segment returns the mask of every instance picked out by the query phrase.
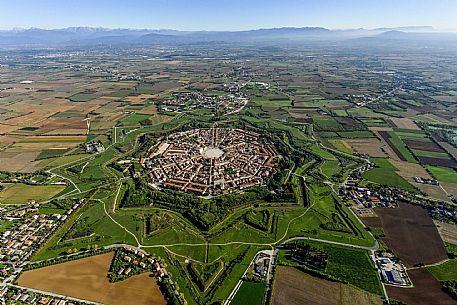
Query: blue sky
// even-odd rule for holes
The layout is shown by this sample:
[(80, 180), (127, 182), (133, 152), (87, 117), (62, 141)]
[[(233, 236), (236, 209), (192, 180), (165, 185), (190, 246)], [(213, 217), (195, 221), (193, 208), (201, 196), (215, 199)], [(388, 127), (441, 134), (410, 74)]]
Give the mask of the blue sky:
[(360, 28), (391, 27), (411, 25), (431, 25), (439, 29), (457, 29), (457, 0), (275, 0), (124, 0), (0, 0), (0, 29), (10, 29), (16, 27), (62, 28), (72, 26), (87, 26), (117, 28), (140, 28), (192, 30), (236, 30), (290, 26), (321, 26), (329, 28)]

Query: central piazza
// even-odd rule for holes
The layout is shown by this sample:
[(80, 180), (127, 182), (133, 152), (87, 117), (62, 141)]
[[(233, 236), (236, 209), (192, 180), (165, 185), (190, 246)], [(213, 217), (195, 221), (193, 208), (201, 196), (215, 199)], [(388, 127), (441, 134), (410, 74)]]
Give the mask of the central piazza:
[(252, 186), (263, 184), (266, 178), (274, 174), (276, 166), (281, 156), (277, 152), (273, 144), (260, 142), (261, 135), (257, 133), (240, 129), (218, 128), (209, 128), (205, 129), (195, 129), (172, 134), (152, 148), (148, 157), (140, 160), (141, 165), (150, 172), (151, 186), (157, 189), (167, 188), (195, 193), (202, 196), (222, 194), (239, 191)]

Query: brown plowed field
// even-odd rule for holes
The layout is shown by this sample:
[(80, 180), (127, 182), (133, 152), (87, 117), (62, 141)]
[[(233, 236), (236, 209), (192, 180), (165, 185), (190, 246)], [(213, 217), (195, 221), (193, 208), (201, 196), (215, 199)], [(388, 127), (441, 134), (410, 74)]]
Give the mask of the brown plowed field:
[(416, 149), (420, 150), (436, 152), (445, 152), (440, 146), (433, 142), (423, 141), (418, 141), (405, 139), (403, 140), (406, 145), (412, 149)]
[(386, 285), (387, 293), (389, 297), (406, 303), (409, 305), (455, 305), (456, 303), (448, 294), (442, 291), (440, 283), (425, 269), (408, 270), (408, 274), (413, 282), (414, 288), (400, 288)]
[(375, 212), (380, 216), (383, 228), (386, 236), (383, 240), (388, 246), (403, 262), (408, 267), (421, 263), (430, 264), (439, 262), (447, 258), (446, 251), (438, 232), (431, 218), (423, 208), (407, 204), (400, 204), (399, 208), (376, 208)]
[(366, 225), (364, 226), (371, 227), (382, 227), (382, 223), (380, 217), (360, 217), (361, 221)]
[(18, 284), (22, 286), (93, 301), (109, 305), (121, 304), (126, 305), (162, 305), (166, 304), (165, 300), (159, 289), (155, 278), (151, 277), (149, 273), (144, 273), (130, 278), (121, 282), (113, 283), (109, 283), (107, 275), (111, 261), (113, 257), (113, 253), (109, 253), (81, 259), (24, 272), (18, 279)]
[(453, 167), (457, 166), (457, 164), (454, 160), (450, 159), (445, 159), (429, 157), (423, 157), (421, 156), (417, 158), (422, 162), (422, 163), (435, 166), (452, 167)]

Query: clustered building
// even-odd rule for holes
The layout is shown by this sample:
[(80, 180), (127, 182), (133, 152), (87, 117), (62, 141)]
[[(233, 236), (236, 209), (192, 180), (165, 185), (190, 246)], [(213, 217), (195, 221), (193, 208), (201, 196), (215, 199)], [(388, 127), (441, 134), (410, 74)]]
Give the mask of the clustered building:
[(12, 211), (1, 217), (8, 220), (13, 221), (14, 225), (9, 229), (3, 232), (1, 236), (0, 260), (9, 262), (18, 265), (26, 261), (37, 247), (46, 240), (48, 236), (54, 232), (57, 228), (81, 203), (77, 202), (65, 215), (59, 214), (50, 215), (38, 213), (38, 204), (31, 204), (31, 206)]
[(161, 102), (161, 110), (166, 111), (181, 112), (196, 109), (206, 108), (219, 114), (227, 114), (234, 113), (240, 110), (248, 103), (248, 99), (238, 93), (237, 94), (217, 95), (209, 95), (199, 92), (185, 92), (173, 94), (173, 97), (165, 99)]
[(375, 261), (378, 268), (378, 272), (379, 272), (384, 283), (400, 286), (408, 286), (412, 284), (407, 274), (406, 269), (400, 261), (392, 254), (386, 252), (382, 252), (377, 254)]
[(123, 251), (125, 254), (123, 258), (123, 262), (127, 265), (121, 267), (117, 272), (118, 275), (128, 276), (136, 266), (142, 269), (151, 269), (152, 271), (156, 271), (161, 278), (169, 276), (166, 270), (161, 264), (158, 259), (150, 257), (149, 258), (149, 254), (140, 249), (135, 248), (130, 246), (124, 246)]
[(151, 186), (158, 189), (167, 188), (196, 193), (202, 196), (234, 192), (264, 183), (266, 178), (274, 174), (277, 162), (280, 157), (273, 145), (260, 142), (260, 134), (240, 129), (216, 128), (208, 129), (196, 129), (177, 133), (170, 135), (156, 146), (147, 158), (141, 158), (140, 162), (144, 168), (150, 170)]

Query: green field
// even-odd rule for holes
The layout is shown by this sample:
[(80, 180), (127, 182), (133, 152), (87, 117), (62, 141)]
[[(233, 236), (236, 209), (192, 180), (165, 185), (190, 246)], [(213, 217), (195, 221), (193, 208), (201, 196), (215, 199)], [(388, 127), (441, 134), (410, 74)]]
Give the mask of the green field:
[(441, 264), (437, 266), (428, 267), (427, 269), (440, 281), (457, 280), (457, 259), (452, 259), (448, 261)]
[(42, 159), (58, 157), (62, 156), (62, 155), (70, 150), (67, 149), (48, 149), (41, 151), (41, 153), (37, 156), (36, 160)]
[(352, 138), (350, 139), (357, 138), (366, 138), (375, 137), (373, 133), (369, 131), (345, 131), (341, 132), (342, 131), (338, 132), (338, 135), (343, 138)]
[(262, 305), (264, 301), (264, 296), (266, 287), (265, 283), (250, 282), (244, 281), (234, 298), (231, 302), (231, 304), (236, 305)]
[(0, 203), (5, 204), (23, 204), (31, 200), (39, 202), (50, 199), (64, 190), (66, 186), (58, 185), (29, 185), (18, 183), (6, 188), (0, 192)]
[(316, 115), (314, 116), (313, 117), (313, 121), (316, 127), (316, 129), (326, 131), (338, 131), (343, 130), (343, 126), (332, 117), (330, 116)]
[(131, 93), (131, 90), (127, 89), (121, 89), (121, 90), (113, 92), (109, 94), (108, 95), (108, 96), (113, 97), (123, 98), (127, 96)]
[(403, 156), (405, 158), (407, 162), (416, 163), (418, 163), (417, 162), (414, 157), (411, 153), (407, 148), (405, 144), (402, 140), (397, 134), (393, 132), (389, 132), (389, 138), (390, 142), (394, 145)]
[(120, 122), (125, 123), (139, 123), (144, 120), (148, 119), (151, 116), (144, 114), (138, 114), (134, 113), (136, 114), (132, 114), (127, 117), (124, 118), (120, 120)]
[(442, 158), (440, 159), (449, 159), (449, 155), (447, 153), (443, 152), (439, 152), (420, 150), (414, 149), (413, 152), (416, 156), (421, 157)]
[(292, 106), (291, 101), (289, 100), (271, 100), (267, 97), (255, 97), (249, 100), (257, 105), (261, 106), (280, 107), (288, 107)]
[(441, 182), (450, 183), (457, 183), (457, 173), (454, 169), (442, 167), (426, 165), (426, 169), (430, 172), (435, 179)]
[(345, 145), (343, 142), (343, 140), (334, 139), (330, 139), (329, 141), (336, 149), (345, 153), (351, 154), (355, 152), (353, 150), (349, 145)]
[(92, 100), (98, 97), (97, 96), (97, 95), (90, 93), (78, 93), (69, 97), (69, 100), (75, 102), (87, 102)]
[[(395, 129), (395, 134), (401, 138), (401, 139), (406, 140), (423, 141), (430, 142), (430, 140), (428, 137), (425, 133), (421, 133), (411, 132), (413, 130), (408, 129), (406, 130), (400, 129), (400, 131), (397, 130), (399, 129)], [(418, 130), (421, 132), (422, 132), (422, 130)]]
[[(328, 260), (326, 269), (322, 271), (316, 271), (332, 279), (340, 281), (360, 288), (364, 290), (378, 295), (382, 295), (381, 284), (375, 267), (369, 257), (368, 251), (337, 246), (333, 246), (326, 244), (308, 241), (307, 242), (311, 246), (326, 252), (328, 256)], [(299, 263), (290, 259), (288, 250), (280, 251), (277, 260), (278, 265), (299, 266), (307, 273), (307, 268)]]
[(377, 166), (373, 168), (363, 174), (362, 177), (367, 180), (374, 183), (387, 186), (401, 188), (405, 190), (413, 192), (418, 192), (415, 188), (403, 178), (396, 173), (396, 169), (387, 159), (381, 158), (372, 158), (371, 161), (375, 163)]
[(334, 110), (335, 115), (343, 117), (347, 117), (348, 115), (346, 111), (347, 110)]

